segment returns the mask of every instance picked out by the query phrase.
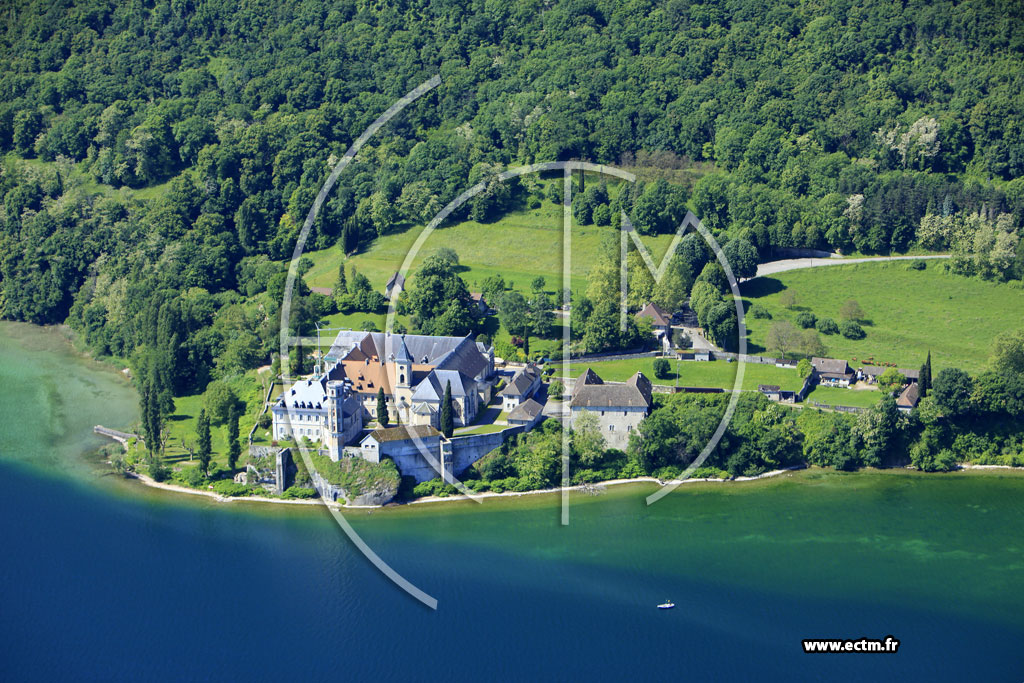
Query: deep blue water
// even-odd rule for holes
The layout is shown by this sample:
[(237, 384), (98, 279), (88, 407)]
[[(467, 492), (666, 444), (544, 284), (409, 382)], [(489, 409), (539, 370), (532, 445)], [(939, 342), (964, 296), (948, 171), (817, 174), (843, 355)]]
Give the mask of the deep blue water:
[[(574, 496), (569, 527), (559, 525), (558, 497), (541, 496), (346, 513), (367, 542), (392, 566), (440, 601), (434, 612), (397, 589), (362, 557), (322, 508), (218, 502), (155, 491), (107, 473), (91, 454), (102, 441), (91, 435), (92, 424), (125, 427), (135, 419), (135, 396), (118, 374), (74, 355), (60, 337), (28, 326), (0, 325), (0, 681), (103, 680), (278, 680), (299, 678), (409, 680), (542, 679), (850, 680), (1019, 681), (1024, 677), (1024, 476), (804, 473), (752, 484), (685, 486), (652, 507), (643, 506), (648, 487), (620, 487), (598, 497)], [(883, 638), (890, 633), (903, 642), (897, 654), (808, 655), (801, 652), (801, 638)], [(667, 597), (679, 606), (664, 613), (654, 607)]]
[[(256, 511), (219, 505), (187, 505), (94, 492), (0, 463), (0, 514), (5, 521), (0, 576), (0, 675), (4, 680), (103, 679), (272, 679), (324, 676), (334, 679), (448, 679), (677, 677), (734, 680), (1021, 680), (1023, 627), (946, 612), (943, 605), (877, 604), (870, 595), (802, 598), (799, 590), (775, 592), (713, 581), (714, 568), (662, 566), (663, 548), (620, 553), (570, 542), (562, 548), (545, 545), (556, 534), (593, 542), (608, 516), (636, 506), (638, 496), (624, 495), (574, 507), (576, 528), (558, 529), (555, 507), (531, 506), (481, 513), (402, 515), (358, 524), (368, 541), (394, 565), (440, 600), (435, 613), (397, 590), (359, 555), (321, 510)], [(805, 655), (798, 649), (801, 637), (882, 637), (891, 632), (904, 642), (897, 655)], [(479, 540), (481, 514), (489, 528), (511, 523), (503, 538)], [(652, 606), (669, 595), (680, 607), (661, 613)], [(466, 541), (457, 541), (461, 524), (467, 525)], [(630, 543), (629, 538), (608, 538), (608, 543)]]

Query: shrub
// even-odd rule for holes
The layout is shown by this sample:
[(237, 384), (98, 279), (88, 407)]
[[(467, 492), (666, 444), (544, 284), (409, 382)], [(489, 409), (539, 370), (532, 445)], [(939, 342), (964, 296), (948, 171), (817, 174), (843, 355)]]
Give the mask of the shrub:
[(751, 304), (750, 308), (747, 310), (746, 314), (756, 319), (772, 319), (772, 316), (770, 312), (764, 308), (756, 304)]
[(840, 331), (843, 336), (849, 339), (856, 340), (863, 339), (866, 335), (862, 327), (857, 322), (850, 320), (848, 320), (843, 322), (840, 327)]
[(921, 259), (917, 259), (910, 262), (909, 269), (921, 271), (926, 269), (927, 265), (926, 261)]
[(839, 333), (839, 328), (836, 322), (831, 318), (822, 318), (817, 321), (815, 326), (818, 331), (824, 334), (830, 335)]
[(153, 462), (149, 467), (149, 475), (157, 482), (162, 482), (168, 478), (171, 473), (168, 467), (164, 463), (160, 456), (154, 456)]
[(548, 397), (560, 401), (565, 392), (565, 387), (561, 380), (555, 380), (550, 383), (548, 390)]
[(673, 480), (677, 478), (682, 470), (678, 466), (668, 465), (656, 470), (653, 474), (653, 476), (664, 481)]
[(175, 473), (174, 478), (184, 485), (194, 488), (201, 487), (207, 483), (207, 478), (200, 470), (198, 466), (189, 466)]
[(260, 416), (258, 420), (258, 425), (260, 429), (269, 429), (272, 425), (272, 417), (271, 412), (267, 411)]
[(520, 492), (526, 492), (534, 489), (535, 487), (525, 478), (508, 478), (511, 479), (515, 479), (515, 483), (509, 487), (511, 491)]
[(796, 317), (796, 324), (803, 328), (808, 329), (814, 327), (817, 321), (815, 314), (810, 312), (805, 311), (800, 313)]
[(440, 478), (436, 478), (417, 484), (413, 489), (413, 495), (416, 497), (423, 497), (437, 495), (441, 493), (445, 486), (444, 482)]
[(316, 489), (297, 486), (292, 485), (282, 493), (282, 498), (289, 499), (308, 499), (315, 498), (317, 495)]
[(656, 358), (653, 362), (653, 371), (656, 378), (661, 379), (668, 379), (671, 369), (669, 361), (664, 358)]
[(619, 473), (619, 477), (625, 479), (630, 479), (645, 476), (645, 472), (638, 462), (634, 460), (628, 460), (622, 467)]
[(695, 469), (691, 475), (691, 478), (696, 479), (728, 479), (730, 476), (728, 472), (715, 467), (703, 466)]
[(234, 482), (233, 480), (218, 480), (212, 485), (214, 491), (221, 495), (230, 497), (243, 496), (251, 494), (253, 489), (248, 485)]

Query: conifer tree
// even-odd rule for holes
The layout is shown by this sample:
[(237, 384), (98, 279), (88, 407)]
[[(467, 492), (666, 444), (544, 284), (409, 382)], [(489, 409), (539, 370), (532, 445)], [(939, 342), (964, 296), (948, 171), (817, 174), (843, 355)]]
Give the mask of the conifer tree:
[(205, 409), (201, 409), (198, 418), (196, 428), (198, 440), (198, 455), (200, 471), (205, 475), (208, 473), (212, 452), (210, 426), (209, 419), (206, 414)]
[(345, 296), (348, 292), (348, 288), (344, 260), (339, 266), (337, 278), (332, 293), (336, 300), (337, 298)]
[(304, 360), (304, 350), (300, 341), (296, 346), (296, 356), (295, 365), (293, 371), (293, 376), (300, 376), (305, 373)]
[(920, 398), (924, 398), (927, 394), (931, 387), (931, 363), (930, 352), (929, 350), (925, 363), (921, 368), (918, 382), (919, 386)]
[(450, 438), (454, 430), (453, 409), (452, 402), (450, 381), (447, 381), (445, 390), (442, 401), (440, 424), (441, 424), (441, 431), (446, 438)]
[(234, 470), (242, 450), (239, 441), (239, 421), (240, 417), (237, 405), (233, 404), (230, 410), (228, 424), (229, 431), (228, 436), (229, 442), (227, 459), (229, 469)]
[(382, 427), (387, 427), (389, 423), (389, 416), (386, 404), (386, 398), (382, 387), (378, 390), (376, 410), (376, 416), (378, 424)]

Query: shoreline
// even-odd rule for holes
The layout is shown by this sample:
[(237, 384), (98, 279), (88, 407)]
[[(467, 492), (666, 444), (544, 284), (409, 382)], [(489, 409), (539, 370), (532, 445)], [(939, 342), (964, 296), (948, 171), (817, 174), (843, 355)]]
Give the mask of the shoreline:
[[(665, 481), (654, 477), (646, 476), (629, 479), (618, 479), (575, 485), (568, 487), (558, 487), (518, 492), (507, 491), (499, 493), (495, 492), (484, 492), (474, 495), (473, 498), (505, 497), (514, 497), (538, 494), (547, 494), (558, 493), (562, 491), (576, 491), (595, 490), (599, 493), (602, 487), (626, 484), (653, 483), (662, 486), (677, 483), (673, 481)], [(787, 473), (807, 469), (806, 466), (794, 466), (787, 468), (767, 472), (751, 477), (738, 477), (733, 479), (705, 478), (691, 478), (679, 481), (679, 485), (690, 483), (722, 483), (747, 482), (774, 477)], [(471, 500), (472, 498), (463, 494), (445, 497), (431, 496), (410, 501), (405, 505), (411, 505), (462, 500)]]
[[(247, 502), (291, 505), (322, 506), (344, 510), (373, 510), (450, 502), (459, 502), (477, 499), (494, 498), (512, 498), (543, 494), (556, 494), (565, 491), (571, 492), (592, 491), (599, 496), (603, 488), (621, 485), (650, 483), (663, 486), (674, 483), (649, 476), (627, 479), (617, 479), (565, 487), (558, 487), (526, 491), (482, 492), (471, 497), (461, 494), (449, 496), (430, 496), (404, 502), (390, 502), (380, 505), (346, 505), (317, 498), (311, 499), (285, 499), (260, 496), (228, 497), (209, 490), (194, 489), (175, 484), (157, 482), (147, 475), (133, 472), (124, 477), (145, 486), (174, 493), (203, 496), (219, 503)], [(750, 477), (738, 477), (731, 479), (705, 478), (680, 480), (677, 485), (696, 483), (718, 483), (723, 484), (751, 482), (774, 478), (811, 468), (801, 465), (771, 471)], [(975, 470), (1001, 470), (1024, 471), (1022, 466), (961, 464), (958, 469), (945, 474)], [(895, 471), (907, 468), (887, 468)]]
[[(526, 491), (482, 492), (471, 497), (462, 494), (450, 496), (431, 496), (400, 503), (390, 502), (380, 505), (349, 505), (326, 501), (320, 498), (308, 499), (292, 499), (272, 498), (264, 496), (225, 496), (209, 490), (195, 489), (179, 485), (155, 481), (150, 476), (135, 472), (128, 472), (125, 478), (155, 489), (184, 494), (203, 496), (220, 503), (243, 502), (255, 502), (275, 504), (324, 506), (355, 510), (368, 510), (433, 503), (453, 502), (484, 498), (517, 497), (540, 494), (550, 494), (568, 491), (599, 490), (603, 487), (627, 484), (652, 483), (663, 486), (674, 483), (649, 476), (627, 479), (618, 479), (564, 487), (559, 487)], [(806, 466), (794, 466), (787, 468), (775, 470), (751, 477), (739, 477), (732, 479), (705, 478), (680, 480), (677, 484), (698, 483), (739, 483), (761, 480), (800, 470), (807, 469)]]

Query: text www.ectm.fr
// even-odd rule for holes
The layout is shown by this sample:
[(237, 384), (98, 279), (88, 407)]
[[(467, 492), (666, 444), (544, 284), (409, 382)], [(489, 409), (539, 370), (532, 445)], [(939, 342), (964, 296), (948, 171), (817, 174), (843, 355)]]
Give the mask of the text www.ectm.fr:
[(804, 652), (811, 653), (821, 652), (826, 653), (897, 653), (901, 641), (891, 636), (887, 636), (882, 640), (865, 638), (853, 639), (802, 639)]

